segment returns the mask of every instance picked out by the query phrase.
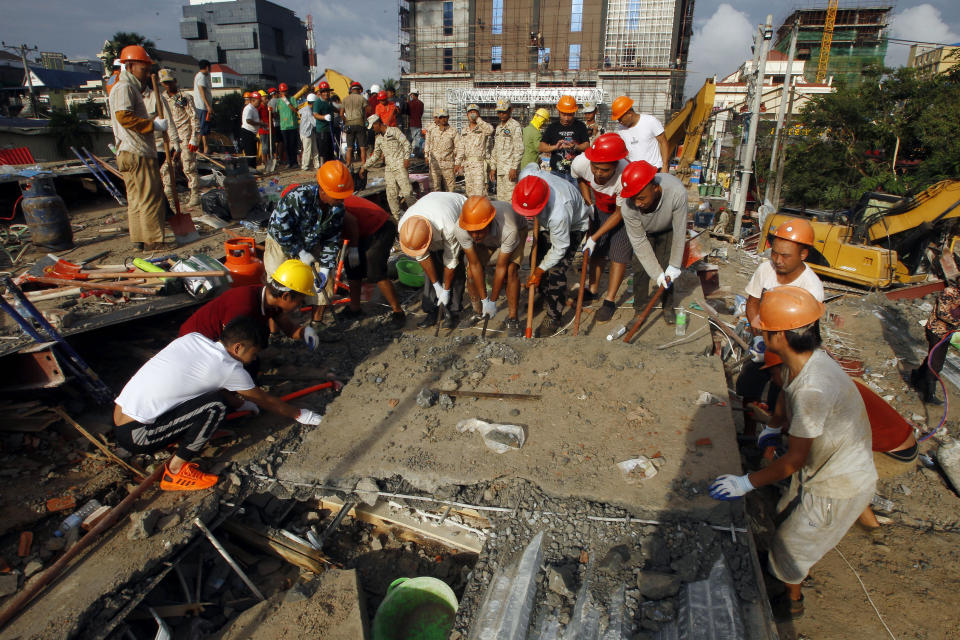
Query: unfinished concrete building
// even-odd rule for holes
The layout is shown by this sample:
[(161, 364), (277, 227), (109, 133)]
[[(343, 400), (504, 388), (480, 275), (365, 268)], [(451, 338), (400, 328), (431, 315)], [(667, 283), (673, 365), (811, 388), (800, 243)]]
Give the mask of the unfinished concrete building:
[[(888, 6), (839, 8), (836, 12), (826, 76), (833, 76), (835, 83), (858, 84), (866, 67), (883, 65), (887, 49), (887, 39), (888, 15), (892, 7)], [(813, 61), (805, 67), (805, 77), (808, 82), (815, 81), (828, 10), (825, 3), (822, 7), (796, 10), (789, 14), (778, 28), (774, 48), (783, 53), (788, 53), (792, 25), (799, 20), (799, 29), (797, 47), (797, 59)]]
[(405, 88), (418, 90), (428, 110), (442, 105), (451, 109), (451, 121), (460, 123), (467, 103), (478, 103), (484, 115), (492, 116), (495, 101), (503, 96), (515, 104), (515, 116), (524, 119), (538, 106), (551, 107), (562, 94), (572, 94), (580, 103), (589, 100), (599, 104), (598, 121), (609, 119), (609, 103), (619, 95), (631, 95), (638, 109), (665, 120), (680, 106), (691, 31), (694, 0), (569, 0), (546, 2), (539, 0), (399, 0), (401, 78)]

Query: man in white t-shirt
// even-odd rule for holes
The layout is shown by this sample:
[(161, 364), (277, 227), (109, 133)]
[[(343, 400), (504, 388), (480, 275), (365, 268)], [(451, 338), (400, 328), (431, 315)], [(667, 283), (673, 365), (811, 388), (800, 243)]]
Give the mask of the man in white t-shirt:
[(781, 358), (789, 440), (787, 452), (764, 469), (745, 475), (723, 474), (710, 487), (710, 497), (722, 500), (737, 499), (753, 489), (791, 478), (790, 488), (781, 498), (777, 510), (787, 516), (778, 527), (769, 547), (769, 571), (786, 586), (786, 594), (773, 604), (777, 620), (795, 619), (803, 615), (804, 607), (801, 586), (811, 567), (836, 545), (871, 502), (876, 487), (877, 475), (873, 461), (871, 427), (863, 400), (852, 379), (822, 349), (819, 323), (824, 307), (807, 289), (788, 285), (771, 289), (760, 302), (755, 319), (768, 349)]
[(247, 158), (248, 164), (253, 169), (256, 165), (258, 134), (259, 128), (262, 124), (257, 107), (260, 100), (259, 94), (255, 92), (248, 92), (243, 95), (246, 102), (241, 115), (241, 127), (239, 131), (239, 141), (241, 150)]
[[(785, 285), (801, 287), (810, 292), (817, 301), (823, 302), (824, 292), (821, 281), (805, 261), (814, 242), (814, 231), (809, 222), (800, 218), (785, 220), (770, 236), (770, 258), (759, 265), (746, 287), (747, 296), (746, 317), (756, 334), (758, 311), (763, 294), (767, 291)], [(748, 360), (743, 366), (736, 382), (736, 392), (743, 397), (744, 406), (760, 401), (764, 388), (770, 380), (769, 371), (763, 368), (763, 361)], [(775, 404), (780, 389), (771, 381), (766, 403), (772, 408)], [(745, 435), (754, 435), (757, 425), (748, 411), (745, 415)]]
[(652, 115), (636, 113), (633, 109), (633, 100), (626, 96), (620, 96), (611, 105), (611, 116), (620, 123), (619, 135), (623, 138), (628, 150), (628, 162), (645, 161), (657, 168), (658, 172), (669, 172), (669, 150), (662, 123)]
[(421, 300), (421, 307), (426, 316), (417, 323), (418, 328), (432, 327), (436, 322), (438, 306), (443, 306), (446, 313), (443, 323), (444, 328), (452, 329), (458, 326), (466, 280), (461, 247), (457, 237), (461, 210), (467, 199), (464, 195), (448, 192), (435, 191), (424, 196), (409, 208), (400, 219), (398, 229), (400, 247), (404, 253), (418, 261), (424, 272), (425, 276)]
[(198, 64), (199, 70), (194, 79), (193, 95), (194, 105), (200, 126), (200, 132), (203, 148), (203, 153), (208, 154), (208, 136), (213, 113), (212, 103), (213, 99), (210, 75), (210, 62), (206, 60), (200, 60)]
[(179, 443), (176, 452), (167, 462), (160, 484), (162, 490), (201, 490), (217, 484), (218, 476), (200, 471), (197, 464), (190, 461), (199, 454), (226, 416), (228, 408), (259, 413), (259, 406), (306, 425), (319, 425), (323, 417), (312, 411), (295, 407), (258, 388), (243, 366), (253, 361), (266, 342), (263, 330), (252, 317), (240, 316), (227, 323), (217, 343), (199, 333), (190, 333), (175, 340), (144, 364), (128, 382), (116, 399), (114, 413), (115, 435), (119, 445), (132, 453), (155, 453), (174, 443)]

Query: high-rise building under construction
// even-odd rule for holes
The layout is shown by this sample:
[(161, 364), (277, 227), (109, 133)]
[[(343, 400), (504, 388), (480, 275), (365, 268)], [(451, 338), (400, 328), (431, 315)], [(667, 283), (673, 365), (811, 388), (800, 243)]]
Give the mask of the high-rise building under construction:
[(572, 94), (581, 104), (588, 100), (599, 104), (598, 121), (609, 118), (609, 103), (619, 95), (629, 95), (635, 102), (635, 109), (666, 119), (681, 103), (695, 0), (399, 0), (401, 78), (405, 88), (418, 91), (427, 108), (448, 107), (453, 120), (462, 120), (466, 104), (477, 103), (483, 112), (492, 114), (495, 101), (502, 96), (514, 102), (517, 117), (524, 118), (539, 106), (552, 106), (561, 94)]

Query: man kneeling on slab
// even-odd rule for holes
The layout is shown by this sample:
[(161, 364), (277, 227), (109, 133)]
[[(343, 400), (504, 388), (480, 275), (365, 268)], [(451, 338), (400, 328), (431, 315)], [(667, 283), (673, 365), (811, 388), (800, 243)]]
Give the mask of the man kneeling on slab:
[(132, 453), (154, 453), (174, 443), (179, 443), (175, 454), (167, 463), (160, 484), (162, 490), (201, 490), (217, 484), (218, 476), (200, 471), (197, 464), (189, 461), (199, 454), (225, 418), (229, 409), (259, 413), (259, 406), (306, 425), (319, 425), (323, 416), (312, 411), (295, 407), (258, 388), (244, 366), (254, 360), (266, 343), (266, 336), (256, 321), (248, 316), (240, 316), (227, 323), (218, 342), (197, 333), (190, 333), (176, 339), (144, 364), (129, 381), (116, 399), (114, 413), (115, 433), (119, 445)]

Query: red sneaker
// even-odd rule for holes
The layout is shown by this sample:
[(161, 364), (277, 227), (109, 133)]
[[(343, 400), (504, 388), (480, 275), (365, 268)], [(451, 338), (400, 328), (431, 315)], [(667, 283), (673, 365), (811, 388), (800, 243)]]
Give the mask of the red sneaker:
[(160, 489), (168, 491), (189, 491), (206, 489), (215, 485), (218, 480), (218, 476), (200, 471), (196, 463), (184, 463), (180, 470), (177, 474), (173, 474), (166, 466), (160, 484)]

